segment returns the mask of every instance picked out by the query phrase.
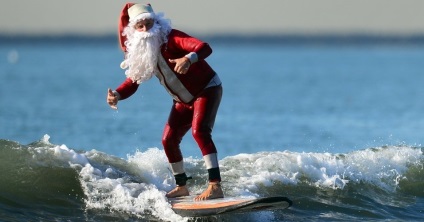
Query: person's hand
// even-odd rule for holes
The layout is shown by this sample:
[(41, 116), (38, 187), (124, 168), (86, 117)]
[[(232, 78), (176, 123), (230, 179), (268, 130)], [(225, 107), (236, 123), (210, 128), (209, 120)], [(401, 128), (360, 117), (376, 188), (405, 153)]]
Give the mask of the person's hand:
[(116, 110), (119, 108), (117, 107), (118, 99), (117, 97), (110, 88), (108, 88), (107, 98), (107, 102), (111, 108)]
[(174, 63), (176, 64), (174, 68), (174, 71), (180, 74), (186, 74), (191, 64), (190, 59), (186, 57), (181, 57), (183, 58), (173, 59), (169, 59), (169, 62)]

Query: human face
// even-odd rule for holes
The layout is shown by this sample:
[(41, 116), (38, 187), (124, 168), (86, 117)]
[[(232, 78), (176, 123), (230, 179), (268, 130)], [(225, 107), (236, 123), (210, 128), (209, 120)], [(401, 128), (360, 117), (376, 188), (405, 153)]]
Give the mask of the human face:
[(154, 19), (145, 19), (138, 21), (134, 26), (135, 29), (140, 32), (146, 32), (148, 31), (153, 27), (154, 23)]

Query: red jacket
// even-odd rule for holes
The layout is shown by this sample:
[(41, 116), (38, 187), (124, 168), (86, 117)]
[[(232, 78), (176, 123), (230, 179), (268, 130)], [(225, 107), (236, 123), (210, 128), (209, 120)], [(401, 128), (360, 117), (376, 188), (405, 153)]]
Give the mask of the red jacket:
[[(208, 44), (186, 34), (186, 33), (173, 29), (168, 36), (168, 42), (161, 47), (161, 54), (163, 58), (159, 58), (158, 65), (159, 73), (156, 75), (159, 79), (161, 83), (167, 90), (175, 100), (180, 101), (185, 103), (189, 103), (195, 99), (209, 83), (215, 75), (215, 72), (205, 60), (212, 52), (211, 48)], [(175, 59), (183, 57), (191, 52), (195, 52), (198, 57), (198, 61), (192, 64), (186, 74), (179, 74), (173, 71), (175, 64), (169, 62), (169, 59)], [(120, 100), (125, 99), (135, 93), (139, 85), (128, 78), (115, 90), (120, 94)]]

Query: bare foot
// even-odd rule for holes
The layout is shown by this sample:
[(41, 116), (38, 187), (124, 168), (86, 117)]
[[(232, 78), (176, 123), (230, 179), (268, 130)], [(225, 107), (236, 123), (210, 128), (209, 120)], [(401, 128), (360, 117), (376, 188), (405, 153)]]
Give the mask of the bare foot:
[(178, 186), (166, 194), (166, 197), (169, 198), (173, 198), (185, 196), (189, 196), (189, 192), (186, 186)]
[(208, 200), (213, 199), (222, 198), (224, 197), (223, 192), (221, 186), (219, 182), (210, 182), (207, 189), (204, 192), (198, 196), (193, 199), (196, 201)]

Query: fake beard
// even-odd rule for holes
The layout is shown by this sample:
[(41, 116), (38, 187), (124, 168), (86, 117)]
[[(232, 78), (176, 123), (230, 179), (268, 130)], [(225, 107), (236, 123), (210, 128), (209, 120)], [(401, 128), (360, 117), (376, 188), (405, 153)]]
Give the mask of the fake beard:
[(158, 56), (160, 52), (160, 47), (163, 43), (159, 24), (155, 24), (149, 31), (145, 32), (140, 32), (133, 29), (133, 32), (127, 34), (127, 39), (126, 43), (127, 49), (127, 53), (124, 60), (121, 64), (121, 69), (126, 69), (125, 74), (127, 78), (131, 78), (133, 82), (137, 82), (139, 84), (148, 80), (153, 76), (156, 71)]

